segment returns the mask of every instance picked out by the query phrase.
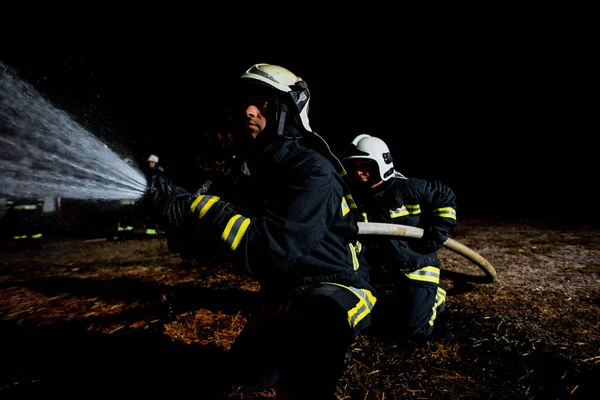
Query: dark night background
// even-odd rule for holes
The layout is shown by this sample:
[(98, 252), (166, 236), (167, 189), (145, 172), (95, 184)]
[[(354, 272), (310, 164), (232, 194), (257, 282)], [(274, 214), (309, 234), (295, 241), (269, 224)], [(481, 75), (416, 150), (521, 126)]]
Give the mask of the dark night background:
[(598, 125), (592, 118), (590, 66), (593, 57), (570, 27), (497, 24), (489, 27), (484, 20), (480, 25), (428, 32), (425, 28), (408, 36), (388, 33), (373, 37), (335, 34), (279, 45), (255, 37), (245, 44), (243, 35), (234, 40), (213, 41), (207, 33), (194, 37), (165, 38), (159, 33), (94, 41), (44, 42), (38, 37), (34, 42), (0, 48), (0, 60), (14, 69), (56, 105), (99, 136), (112, 138), (134, 153), (139, 161), (155, 152), (175, 176), (186, 174), (184, 161), (203, 151), (198, 140), (205, 132), (216, 133), (223, 124), (228, 85), (254, 63), (264, 62), (282, 65), (303, 78), (312, 90), (310, 117), (312, 128), (327, 140), (337, 155), (355, 135), (368, 132), (389, 142), (397, 170), (409, 176), (440, 180), (453, 188), (458, 196), (459, 217), (526, 218), (583, 223), (599, 221), (595, 200), (597, 172), (592, 141)]

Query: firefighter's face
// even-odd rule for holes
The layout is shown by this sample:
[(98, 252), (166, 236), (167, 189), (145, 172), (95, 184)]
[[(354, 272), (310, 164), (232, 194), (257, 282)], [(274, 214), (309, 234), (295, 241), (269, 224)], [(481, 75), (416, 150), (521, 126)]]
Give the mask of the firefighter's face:
[(365, 184), (376, 180), (378, 171), (371, 160), (363, 159), (353, 159), (350, 163), (351, 172), (351, 176), (355, 184)]
[(256, 139), (259, 134), (265, 130), (267, 123), (266, 115), (269, 105), (269, 101), (265, 98), (254, 96), (249, 96), (246, 101), (243, 119), (244, 132), (250, 135), (252, 139)]

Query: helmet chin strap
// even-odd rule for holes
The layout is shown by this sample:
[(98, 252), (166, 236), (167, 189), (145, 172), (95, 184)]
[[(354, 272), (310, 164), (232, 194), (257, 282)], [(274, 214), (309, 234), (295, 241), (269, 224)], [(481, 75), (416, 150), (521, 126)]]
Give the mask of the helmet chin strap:
[(276, 122), (278, 123), (277, 130), (277, 135), (279, 136), (283, 136), (286, 120), (287, 112), (287, 108), (283, 103), (281, 107), (278, 111), (277, 116), (278, 121)]

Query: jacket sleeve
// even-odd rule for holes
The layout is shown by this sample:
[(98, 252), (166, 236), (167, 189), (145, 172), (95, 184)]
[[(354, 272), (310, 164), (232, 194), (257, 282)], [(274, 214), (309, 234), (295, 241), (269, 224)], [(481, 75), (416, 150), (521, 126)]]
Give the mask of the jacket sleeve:
[(202, 230), (211, 230), (223, 240), (229, 248), (241, 258), (244, 266), (251, 274), (261, 274), (267, 272), (285, 272), (297, 259), (313, 252), (321, 243), (341, 203), (341, 195), (335, 190), (333, 177), (329, 169), (319, 159), (309, 158), (293, 168), (290, 181), (280, 185), (278, 189), (282, 198), (274, 205), (268, 205), (265, 213), (259, 218), (241, 215), (235, 207), (216, 196), (202, 195), (197, 197), (190, 206), (193, 214), (198, 220), (198, 228)]
[(452, 189), (438, 181), (430, 181), (418, 180), (418, 190), (419, 202), (421, 206), (422, 217), (424, 233), (422, 239), (418, 242), (422, 253), (429, 253), (438, 250), (443, 247), (444, 242), (449, 238), (449, 234), (455, 231), (456, 225), (456, 196)]

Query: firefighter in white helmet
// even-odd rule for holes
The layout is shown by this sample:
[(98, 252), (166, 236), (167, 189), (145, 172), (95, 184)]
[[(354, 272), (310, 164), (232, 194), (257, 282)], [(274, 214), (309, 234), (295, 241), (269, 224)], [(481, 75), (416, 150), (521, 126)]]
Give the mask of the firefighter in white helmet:
[[(362, 216), (363, 222), (373, 222), (399, 224), (422, 228), (424, 232), (422, 239), (398, 238), (360, 238), (366, 248), (365, 256), (370, 267), (370, 276), (372, 284), (395, 282), (397, 297), (388, 298), (379, 304), (380, 315), (386, 315), (386, 320), (380, 322), (399, 329), (394, 330), (386, 329), (387, 334), (393, 331), (406, 344), (405, 339), (420, 342), (429, 337), (440, 314), (445, 308), (446, 291), (440, 286), (440, 262), (437, 253), (456, 226), (456, 199), (453, 190), (439, 182), (406, 177), (395, 170), (392, 155), (386, 143), (379, 138), (367, 134), (363, 134), (356, 137), (346, 149), (342, 160), (353, 183), (354, 199)], [(396, 312), (396, 318), (390, 318), (388, 307)]]
[(243, 138), (246, 154), (247, 190), (242, 191), (250, 200), (235, 206), (214, 195), (193, 196), (160, 175), (154, 175), (149, 184), (148, 196), (166, 226), (190, 226), (192, 230), (207, 232), (220, 241), (237, 257), (243, 270), (260, 282), (261, 303), (230, 350), (231, 359), (224, 374), (233, 378), (232, 383), (249, 393), (276, 386), (279, 399), (335, 399), (336, 385), (344, 370), (347, 353), (355, 338), (370, 323), (370, 313), (376, 301), (376, 294), (371, 285), (358, 274), (360, 263), (356, 250), (357, 218), (347, 202), (348, 189), (333, 163), (321, 153), (305, 146), (305, 139), (314, 135), (309, 124), (308, 109), (310, 94), (307, 83), (286, 68), (270, 64), (255, 64), (241, 75), (233, 110), (238, 117), (238, 139)]

